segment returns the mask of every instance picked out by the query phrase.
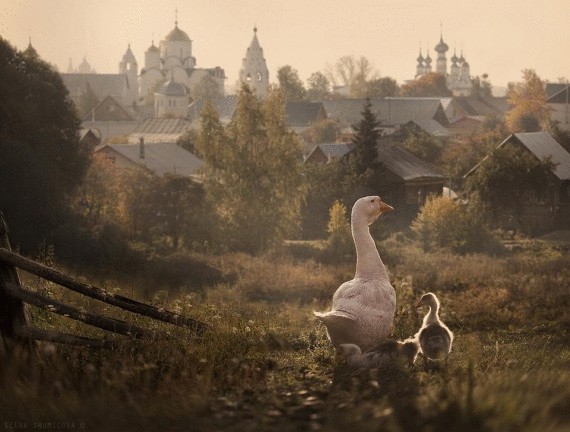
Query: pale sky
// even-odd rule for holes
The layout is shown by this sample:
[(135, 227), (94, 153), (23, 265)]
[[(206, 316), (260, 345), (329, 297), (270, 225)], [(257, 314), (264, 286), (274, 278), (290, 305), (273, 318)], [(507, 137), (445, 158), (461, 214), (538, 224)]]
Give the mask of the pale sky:
[(29, 37), (41, 57), (66, 72), (70, 57), (76, 67), (84, 57), (100, 73), (118, 73), (118, 64), (129, 43), (141, 69), (144, 65), (144, 53), (154, 39), (156, 46), (174, 27), (175, 11), (178, 7), (178, 26), (193, 39), (193, 54), (200, 68), (221, 66), (227, 74), (226, 90), (235, 86), (242, 60), (253, 36), (253, 27), (257, 26), (259, 39), (267, 61), (271, 82), (276, 82), (276, 69), (287, 64), (295, 68), (304, 82), (314, 72), (323, 71), (344, 55), (362, 55), (368, 58), (381, 76), (391, 76), (400, 83), (413, 78), (420, 44), (425, 54), (428, 43), (432, 60), (436, 57), (433, 47), (439, 41), (441, 24), (444, 40), (450, 47), (446, 57), (451, 58), (455, 46), (459, 57), (461, 48), (474, 76), (487, 73), (493, 86), (505, 86), (507, 82), (520, 80), (522, 69), (533, 68), (542, 79), (556, 82), (560, 76), (570, 78), (570, 34), (568, 27), (570, 16), (569, 0), (428, 0), (355, 0), (349, 1), (317, 0), (128, 0), (0, 0), (0, 34), (19, 49), (27, 48)]

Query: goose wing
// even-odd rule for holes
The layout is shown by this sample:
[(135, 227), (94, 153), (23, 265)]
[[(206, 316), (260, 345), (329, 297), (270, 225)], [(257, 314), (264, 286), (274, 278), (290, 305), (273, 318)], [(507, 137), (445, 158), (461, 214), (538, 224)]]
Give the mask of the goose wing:
[(449, 353), (451, 346), (451, 336), (449, 330), (438, 324), (431, 324), (420, 331), (419, 338), (420, 345), (422, 352), (430, 358), (435, 358), (446, 357)]

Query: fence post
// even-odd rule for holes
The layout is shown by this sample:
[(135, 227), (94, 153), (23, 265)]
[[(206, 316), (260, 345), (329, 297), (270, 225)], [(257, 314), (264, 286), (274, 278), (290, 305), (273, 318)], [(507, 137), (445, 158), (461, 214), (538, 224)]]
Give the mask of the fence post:
[[(10, 296), (3, 285), (6, 283), (10, 283), (21, 286), (18, 274), (14, 267), (0, 261), (0, 334), (2, 337), (7, 354), (10, 354), (19, 347), (29, 350), (34, 346), (29, 340), (21, 337), (18, 332), (18, 328), (23, 327), (28, 325), (29, 321), (28, 315), (23, 302)], [(8, 227), (4, 219), (3, 213), (0, 210), (0, 248), (11, 250), (8, 234)]]

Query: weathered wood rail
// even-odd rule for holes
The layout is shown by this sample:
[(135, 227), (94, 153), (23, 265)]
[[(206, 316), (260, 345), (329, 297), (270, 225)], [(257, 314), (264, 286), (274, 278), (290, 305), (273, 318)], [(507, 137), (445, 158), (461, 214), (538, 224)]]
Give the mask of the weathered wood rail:
[(108, 340), (96, 339), (36, 328), (32, 326), (25, 305), (29, 304), (106, 331), (134, 338), (144, 338), (158, 335), (156, 331), (151, 331), (120, 320), (73, 307), (47, 297), (23, 287), (16, 269), (17, 268), (52, 282), (64, 288), (124, 310), (194, 331), (197, 335), (201, 335), (210, 326), (197, 320), (182, 316), (176, 313), (109, 292), (101, 288), (78, 281), (62, 272), (19, 255), (11, 250), (8, 234), (8, 228), (1, 211), (0, 214), (0, 331), (7, 353), (19, 347), (32, 348), (37, 340), (93, 347), (114, 347), (114, 343)]

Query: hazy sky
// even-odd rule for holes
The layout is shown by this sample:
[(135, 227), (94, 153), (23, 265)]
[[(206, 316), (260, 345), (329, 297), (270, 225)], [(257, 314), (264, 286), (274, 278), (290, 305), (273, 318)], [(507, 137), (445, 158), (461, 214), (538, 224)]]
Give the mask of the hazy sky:
[(400, 83), (413, 78), (420, 42), (424, 53), (429, 43), (431, 57), (436, 58), (433, 48), (439, 39), (441, 22), (444, 41), (449, 45), (448, 60), (457, 46), (458, 56), (462, 46), (473, 75), (488, 74), (493, 86), (505, 86), (507, 82), (520, 80), (522, 68), (533, 68), (542, 79), (554, 81), (563, 76), (570, 78), (570, 41), (568, 0), (453, 0), (355, 0), (351, 1), (319, 0), (152, 0), (0, 0), (0, 34), (19, 49), (26, 49), (29, 37), (41, 57), (66, 72), (70, 57), (76, 67), (85, 56), (99, 73), (118, 73), (118, 64), (129, 43), (140, 67), (144, 66), (144, 52), (154, 39), (156, 45), (174, 27), (175, 9), (178, 8), (178, 25), (193, 39), (193, 52), (199, 67), (221, 66), (227, 73), (226, 89), (235, 85), (242, 60), (253, 36), (253, 27), (257, 26), (260, 43), (264, 50), (272, 82), (276, 81), (276, 72), (279, 67), (288, 64), (295, 68), (304, 82), (314, 71), (323, 71), (343, 55), (365, 55), (381, 75), (393, 77)]

